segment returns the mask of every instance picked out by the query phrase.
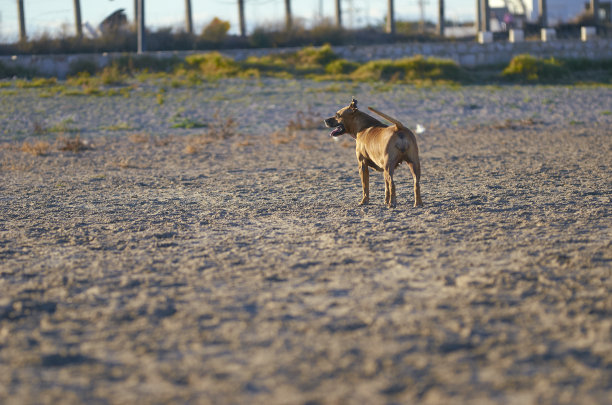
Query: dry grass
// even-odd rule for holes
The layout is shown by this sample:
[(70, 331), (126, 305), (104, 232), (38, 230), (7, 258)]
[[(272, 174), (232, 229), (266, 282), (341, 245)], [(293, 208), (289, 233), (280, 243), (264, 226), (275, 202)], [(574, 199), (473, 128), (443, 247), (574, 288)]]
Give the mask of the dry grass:
[(311, 141), (307, 141), (303, 139), (302, 139), (299, 144), (298, 147), (303, 150), (314, 150), (319, 149), (320, 146), (319, 145), (314, 143)]
[(235, 142), (232, 146), (234, 148), (242, 148), (256, 145), (257, 142), (255, 137), (251, 136), (245, 136), (239, 140)]
[(519, 120), (514, 120), (506, 119), (504, 122), (492, 125), (494, 129), (510, 129), (515, 130), (527, 127), (534, 126), (540, 123), (540, 122), (531, 118), (527, 118)]
[[(236, 129), (238, 125), (238, 123), (236, 119), (232, 117), (222, 118), (220, 112), (218, 111), (214, 113), (212, 120), (208, 126), (208, 130), (200, 134), (190, 136), (189, 140), (183, 151), (184, 154), (193, 155), (201, 152), (204, 147), (210, 143), (228, 139), (237, 135)], [(241, 143), (239, 142), (233, 146), (235, 146)]]
[(341, 147), (348, 148), (355, 148), (355, 141), (350, 139), (345, 139), (340, 145)]
[(195, 145), (190, 143), (191, 144), (186, 145), (184, 149), (183, 150), (184, 153), (188, 155), (192, 155), (196, 154), (200, 152), (201, 148)]
[[(238, 123), (236, 119), (232, 117), (222, 118), (220, 112), (218, 111), (213, 114), (213, 119), (208, 126), (208, 130), (198, 135), (191, 136), (189, 143), (184, 150), (185, 153), (189, 154), (198, 153), (202, 146), (203, 146), (216, 141), (228, 139), (237, 135), (236, 129), (238, 125)], [(191, 153), (188, 151), (194, 151)]]
[(33, 126), (33, 130), (34, 134), (38, 135), (42, 135), (47, 133), (49, 132), (48, 128), (44, 126), (41, 122), (35, 120), (32, 124)]
[(275, 145), (282, 145), (290, 143), (296, 139), (296, 135), (295, 131), (276, 131), (271, 134), (270, 139), (271, 143)]
[(176, 142), (175, 135), (171, 134), (167, 136), (156, 136), (155, 138), (154, 145), (158, 147), (163, 147), (167, 146), (171, 143)]
[(213, 116), (213, 119), (209, 125), (209, 129), (206, 133), (207, 137), (218, 140), (227, 139), (235, 135), (236, 135), (236, 130), (238, 123), (235, 118), (231, 117), (223, 118), (220, 112), (216, 111)]
[(39, 141), (31, 143), (27, 141), (24, 141), (20, 149), (22, 152), (30, 154), (34, 156), (43, 156), (48, 154), (50, 147), (50, 143), (43, 141)]
[(69, 151), (74, 153), (78, 153), (82, 151), (87, 150), (91, 148), (88, 142), (82, 141), (78, 135), (72, 138), (61, 137), (57, 139), (58, 147), (59, 151)]
[(322, 119), (311, 110), (313, 109), (309, 106), (307, 110), (303, 111), (301, 110), (296, 113), (295, 117), (288, 122), (287, 127), (288, 130), (309, 130), (320, 129), (322, 125)]
[(124, 169), (130, 168), (134, 168), (135, 167), (131, 162), (131, 158), (127, 157), (120, 160), (116, 163), (117, 167)]
[(140, 144), (149, 143), (151, 140), (151, 136), (147, 133), (141, 132), (137, 132), (139, 133), (134, 133), (130, 135), (128, 139), (133, 143)]

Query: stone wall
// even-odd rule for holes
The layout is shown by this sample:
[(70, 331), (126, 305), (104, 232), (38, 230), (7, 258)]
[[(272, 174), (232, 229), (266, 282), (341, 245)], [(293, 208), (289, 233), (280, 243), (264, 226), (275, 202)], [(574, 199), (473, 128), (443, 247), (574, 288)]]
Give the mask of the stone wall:
[[(432, 56), (451, 59), (465, 67), (508, 63), (514, 56), (525, 53), (540, 57), (603, 59), (612, 59), (612, 39), (595, 38), (586, 42), (575, 40), (558, 40), (549, 42), (529, 41), (516, 43), (506, 42), (496, 42), (481, 44), (474, 42), (434, 43), (411, 43), (380, 45), (334, 47), (334, 51), (342, 57), (351, 61), (363, 62), (375, 59), (395, 59), (417, 55)], [(48, 55), (34, 55), (0, 56), (0, 62), (8, 66), (20, 66), (36, 70), (41, 75), (55, 76), (65, 78), (72, 62), (88, 58), (102, 68), (123, 54), (117, 53), (98, 54)], [(268, 54), (294, 51), (299, 48), (284, 48), (282, 49), (261, 49), (227, 50), (222, 53), (237, 60), (242, 60), (250, 56), (260, 56)], [(195, 53), (202, 53), (202, 51), (184, 51), (176, 52), (168, 51), (166, 52), (151, 52), (146, 55), (164, 58), (175, 56), (182, 58)]]

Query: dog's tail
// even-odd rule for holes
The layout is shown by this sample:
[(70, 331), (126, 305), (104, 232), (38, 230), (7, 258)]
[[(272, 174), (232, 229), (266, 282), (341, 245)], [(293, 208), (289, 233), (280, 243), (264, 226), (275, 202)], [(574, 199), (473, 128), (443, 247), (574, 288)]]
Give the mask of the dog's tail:
[(368, 109), (392, 123), (395, 124), (398, 129), (407, 129), (401, 122), (396, 119), (385, 114), (377, 110), (370, 106), (369, 105)]

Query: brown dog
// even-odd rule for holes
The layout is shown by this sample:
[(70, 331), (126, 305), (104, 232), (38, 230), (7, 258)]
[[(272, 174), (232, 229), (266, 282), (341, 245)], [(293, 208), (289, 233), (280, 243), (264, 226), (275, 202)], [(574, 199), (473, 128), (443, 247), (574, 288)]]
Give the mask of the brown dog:
[(329, 136), (336, 137), (348, 132), (356, 141), (356, 151), (363, 190), (363, 198), (360, 205), (367, 204), (369, 200), (369, 167), (384, 172), (385, 184), (385, 202), (390, 208), (396, 205), (395, 185), (393, 179), (393, 172), (401, 162), (406, 161), (412, 173), (414, 184), (415, 206), (423, 205), (420, 192), (420, 177), (421, 171), (416, 138), (412, 131), (395, 119), (384, 114), (370, 107), (369, 109), (394, 124), (388, 127), (373, 117), (358, 110), (357, 105), (357, 100), (353, 99), (350, 105), (339, 110), (333, 117), (324, 120), (326, 126), (334, 129)]

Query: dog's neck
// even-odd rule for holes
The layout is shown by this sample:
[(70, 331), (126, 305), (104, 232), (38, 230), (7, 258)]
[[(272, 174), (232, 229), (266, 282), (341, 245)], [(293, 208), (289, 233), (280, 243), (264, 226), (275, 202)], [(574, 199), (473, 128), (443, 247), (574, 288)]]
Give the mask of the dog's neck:
[(346, 122), (345, 125), (346, 131), (354, 138), (356, 138), (358, 133), (368, 128), (373, 127), (385, 127), (385, 125), (375, 118), (358, 110), (354, 112), (354, 119), (349, 122)]

